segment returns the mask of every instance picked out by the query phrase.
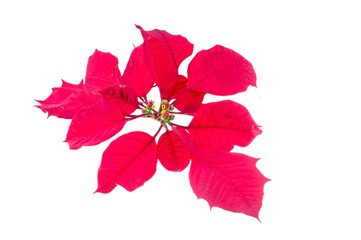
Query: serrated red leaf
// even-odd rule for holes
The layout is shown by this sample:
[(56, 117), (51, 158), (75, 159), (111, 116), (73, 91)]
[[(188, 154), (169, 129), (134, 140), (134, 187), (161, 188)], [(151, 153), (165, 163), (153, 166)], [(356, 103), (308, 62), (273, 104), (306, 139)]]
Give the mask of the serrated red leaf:
[(169, 101), (178, 97), (178, 95), (185, 91), (187, 89), (188, 79), (185, 77), (181, 75), (179, 75), (178, 78), (177, 83), (172, 87), (163, 91), (163, 98)]
[(193, 119), (187, 128), (190, 133), (199, 147), (203, 149), (231, 151), (235, 145), (244, 147), (250, 144), (256, 136), (260, 134), (262, 131), (255, 122), (245, 107), (235, 102), (226, 99), (225, 101), (215, 102), (202, 105)]
[(156, 144), (154, 139), (155, 138), (144, 132), (130, 132), (113, 141), (103, 153), (102, 160), (98, 173), (98, 188), (95, 192), (108, 193), (110, 192), (115, 188), (117, 184), (129, 191), (133, 191), (141, 186), (153, 176), (156, 171), (157, 158), (156, 149)]
[(143, 44), (133, 49), (127, 64), (126, 68), (122, 77), (121, 78), (121, 84), (125, 84), (133, 89), (138, 97), (145, 97), (151, 89), (153, 87), (154, 81), (150, 74), (145, 62)]
[(221, 96), (230, 95), (245, 91), (249, 85), (256, 86), (256, 75), (251, 63), (239, 54), (232, 50), (219, 45), (217, 45), (210, 49), (201, 51), (193, 58), (188, 67), (188, 84), (191, 89)]
[(204, 97), (206, 93), (194, 90), (191, 90), (187, 89), (177, 97), (173, 104), (180, 112), (187, 113), (193, 113), (197, 111), (202, 104)]
[(81, 110), (75, 114), (70, 125), (65, 142), (68, 142), (70, 149), (77, 149), (83, 146), (89, 146), (96, 145), (112, 137), (122, 129), (127, 121), (119, 109), (115, 106), (109, 103), (105, 102), (101, 102), (91, 107)]
[(263, 191), (264, 185), (269, 179), (265, 178), (256, 167), (256, 163), (258, 159), (247, 156), (243, 154), (217, 151), (202, 151), (202, 159), (196, 158), (192, 160), (189, 176), (191, 187), (198, 198), (205, 199), (211, 207), (219, 207), (229, 211), (242, 213), (259, 219), (259, 212), (262, 205)]
[(49, 114), (60, 118), (71, 119), (79, 110), (93, 105), (103, 100), (102, 99), (101, 94), (94, 87), (83, 84), (83, 80), (78, 84), (74, 84), (68, 83), (62, 80), (62, 86), (57, 88), (52, 88), (52, 94), (46, 99), (42, 101), (37, 100), (41, 105), (36, 106), (44, 112)]
[(165, 31), (156, 29), (151, 31), (144, 31), (142, 27), (135, 25), (140, 30), (143, 37), (144, 43), (143, 43), (145, 59), (146, 64), (151, 75), (161, 92), (172, 87), (176, 84), (178, 77), (178, 68), (183, 60), (192, 54), (193, 50), (193, 45), (185, 38), (179, 35), (174, 35), (170, 34)]
[(183, 142), (178, 136), (177, 134), (172, 131), (167, 131), (161, 135), (158, 141), (157, 148), (157, 155), (159, 160), (163, 167), (170, 171), (176, 171), (174, 172), (183, 171), (187, 167), (190, 161), (190, 152)]
[(113, 85), (101, 91), (101, 93), (105, 101), (111, 102), (113, 104), (121, 111), (123, 115), (128, 115), (132, 113), (137, 109), (139, 104), (135, 92), (129, 87), (125, 85), (117, 86), (119, 85)]
[(89, 58), (87, 66), (85, 81), (86, 84), (95, 86), (99, 88), (99, 89), (103, 89), (108, 86), (116, 84), (119, 84), (121, 74), (118, 67), (118, 60), (115, 56), (110, 53), (104, 52), (98, 51), (100, 50), (96, 50)]

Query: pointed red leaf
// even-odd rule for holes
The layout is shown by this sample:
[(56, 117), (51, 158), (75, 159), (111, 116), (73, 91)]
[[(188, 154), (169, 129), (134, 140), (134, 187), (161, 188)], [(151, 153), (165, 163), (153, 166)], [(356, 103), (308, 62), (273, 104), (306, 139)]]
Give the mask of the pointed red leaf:
[(77, 149), (83, 146), (89, 146), (96, 145), (112, 137), (121, 130), (124, 126), (126, 122), (125, 118), (119, 109), (115, 106), (109, 103), (105, 102), (101, 102), (91, 107), (83, 109), (76, 114), (75, 115), (70, 125), (65, 142), (68, 142), (70, 149)]
[(179, 75), (178, 78), (177, 83), (172, 87), (163, 91), (163, 98), (169, 101), (169, 100), (176, 99), (180, 93), (181, 93), (187, 89), (187, 87), (188, 79), (185, 77), (181, 75)]
[(99, 88), (99, 89), (103, 89), (108, 86), (115, 84), (119, 84), (120, 76), (120, 72), (118, 66), (118, 60), (115, 56), (110, 53), (103, 52), (97, 50), (90, 56), (88, 61), (86, 74), (85, 81), (86, 84), (95, 86)]
[(187, 89), (177, 97), (173, 104), (178, 110), (184, 113), (189, 113), (196, 112), (202, 104), (205, 94), (206, 93), (194, 90)]
[(217, 45), (210, 49), (198, 52), (196, 56), (192, 60), (189, 65), (188, 70), (189, 88), (208, 93), (221, 96), (230, 95), (245, 91), (249, 85), (256, 86), (256, 75), (251, 63), (239, 54), (232, 50), (219, 45)]
[(177, 134), (172, 131), (167, 131), (162, 134), (158, 141), (157, 148), (157, 154), (161, 164), (163, 165), (163, 167), (170, 171), (182, 171), (188, 166), (190, 159), (190, 152), (189, 150), (178, 136)]
[(178, 68), (182, 61), (193, 53), (193, 45), (185, 38), (179, 35), (173, 35), (161, 30), (156, 29), (151, 31), (144, 31), (141, 26), (136, 26), (141, 32), (144, 41), (143, 45), (144, 47), (145, 61), (151, 75), (161, 92), (167, 89), (172, 87), (176, 84), (178, 77)]
[(101, 93), (105, 101), (111, 102), (112, 104), (116, 105), (123, 115), (128, 115), (132, 113), (137, 109), (139, 104), (135, 92), (129, 87), (125, 85), (117, 86), (119, 85), (113, 85), (101, 91)]
[(202, 105), (195, 116), (192, 120), (187, 129), (193, 137), (195, 141), (202, 149), (230, 151), (235, 145), (244, 147), (250, 144), (256, 136), (260, 134), (262, 131), (255, 122), (245, 107), (235, 102), (226, 99), (225, 101), (215, 102)]
[(122, 77), (121, 78), (121, 84), (125, 84), (133, 89), (138, 97), (145, 97), (151, 89), (154, 83), (154, 81), (150, 74), (145, 62), (143, 44), (135, 48), (134, 48), (128, 61), (126, 68)]
[(61, 87), (55, 88), (52, 89), (52, 94), (46, 99), (42, 101), (37, 100), (41, 105), (35, 107), (39, 108), (44, 112), (49, 114), (60, 118), (71, 119), (78, 111), (82, 109), (91, 106), (103, 100), (100, 94), (94, 87), (83, 84), (83, 81), (78, 84), (71, 84), (66, 82), (62, 80), (63, 82)]
[(217, 151), (204, 151), (202, 155), (202, 159), (196, 159), (192, 160), (189, 176), (191, 186), (197, 197), (205, 199), (211, 207), (219, 207), (229, 211), (243, 213), (258, 219), (259, 213), (262, 203), (264, 185), (269, 179), (265, 178), (262, 174), (256, 167), (256, 163), (258, 159), (247, 156), (242, 154)]
[(117, 184), (129, 191), (133, 191), (141, 186), (153, 176), (156, 171), (157, 158), (156, 149), (156, 144), (154, 139), (155, 138), (144, 132), (131, 132), (119, 137), (118, 139), (114, 140), (104, 152), (102, 157), (102, 161), (98, 171), (98, 188), (95, 192), (108, 193), (110, 192), (115, 188)]

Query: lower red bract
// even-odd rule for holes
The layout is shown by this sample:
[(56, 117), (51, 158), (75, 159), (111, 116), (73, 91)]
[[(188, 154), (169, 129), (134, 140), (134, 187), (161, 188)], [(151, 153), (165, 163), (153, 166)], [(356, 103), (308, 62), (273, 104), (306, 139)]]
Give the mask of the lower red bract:
[(126, 120), (119, 109), (113, 105), (105, 102), (101, 102), (91, 107), (83, 109), (76, 114), (72, 120), (67, 135), (65, 142), (68, 142), (70, 149), (77, 149), (83, 146), (91, 146), (96, 145), (112, 137), (117, 133), (125, 126)]
[(153, 176), (156, 171), (157, 160), (155, 139), (145, 132), (131, 132), (120, 137), (112, 142), (104, 152), (102, 158), (102, 162), (99, 168), (98, 175), (98, 188), (96, 192), (108, 193), (114, 189), (117, 184), (120, 185), (129, 191), (133, 191), (141, 186)]
[(202, 158), (196, 158), (192, 163), (189, 175), (191, 187), (198, 198), (204, 198), (209, 203), (210, 207), (219, 207), (232, 212), (240, 212), (259, 219), (259, 212), (262, 205), (263, 190), (264, 184), (270, 180), (263, 176), (256, 167), (256, 163), (258, 159), (252, 158), (243, 154), (215, 151), (202, 151)]
[(190, 151), (185, 145), (179, 137), (172, 131), (167, 131), (160, 136), (157, 146), (157, 152), (160, 163), (168, 170), (177, 172), (182, 171), (187, 167), (190, 161)]

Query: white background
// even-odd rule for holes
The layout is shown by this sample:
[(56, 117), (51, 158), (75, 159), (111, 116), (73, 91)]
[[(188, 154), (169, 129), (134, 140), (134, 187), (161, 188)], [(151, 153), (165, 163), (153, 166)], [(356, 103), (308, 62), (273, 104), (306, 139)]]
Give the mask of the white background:
[[(0, 1), (0, 102), (1, 106), (0, 129), (0, 239), (326, 239), (360, 239), (360, 160), (360, 119), (361, 41), (360, 30), (361, 16), (358, 1), (184, 1)], [(111, 194), (92, 194), (97, 186), (96, 176), (102, 153), (111, 140), (96, 146), (73, 151), (64, 142), (69, 121), (52, 117), (48, 118), (34, 106), (34, 99), (45, 99), (51, 92), (51, 88), (61, 86), (61, 79), (77, 84), (84, 77), (88, 57), (97, 49), (110, 52), (118, 57), (121, 71), (125, 68), (133, 44), (138, 45), (143, 41), (134, 23), (148, 30), (158, 28), (187, 37), (195, 46), (194, 52), (220, 44), (237, 51), (253, 63), (258, 77), (258, 88), (250, 88), (247, 92), (227, 97), (246, 106), (258, 124), (263, 126), (264, 132), (247, 148), (233, 150), (262, 158), (256, 166), (272, 181), (266, 184), (260, 217), (262, 224), (253, 218), (215, 208), (211, 212), (205, 200), (198, 200), (191, 190), (187, 176), (189, 168), (181, 173), (166, 172), (160, 164), (154, 177), (142, 187), (131, 193), (118, 186)], [(123, 131), (143, 130), (153, 134), (157, 128), (153, 123), (138, 121), (127, 125)], [(185, 74), (190, 58), (181, 65), (181, 73)], [(207, 102), (226, 98), (206, 96)]]

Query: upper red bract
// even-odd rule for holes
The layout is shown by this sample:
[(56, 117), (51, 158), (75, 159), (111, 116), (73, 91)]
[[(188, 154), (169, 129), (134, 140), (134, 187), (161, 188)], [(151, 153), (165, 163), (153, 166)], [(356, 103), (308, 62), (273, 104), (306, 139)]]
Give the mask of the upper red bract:
[(118, 59), (114, 56), (112, 54), (99, 51), (95, 50), (94, 54), (89, 57), (88, 63), (85, 80), (86, 84), (95, 86), (99, 88), (99, 89), (103, 89), (108, 86), (115, 84), (119, 84), (121, 74), (118, 67)]
[(152, 78), (157, 85), (161, 93), (167, 89), (173, 87), (176, 83), (178, 79), (178, 68), (183, 60), (192, 54), (193, 50), (193, 45), (185, 38), (179, 35), (172, 35), (166, 32), (157, 29), (150, 31), (144, 31), (142, 27), (135, 26), (140, 30), (144, 40), (143, 46), (144, 50), (145, 62)]
[(167, 89), (163, 91), (163, 98), (167, 100), (171, 100), (175, 99), (183, 92), (187, 89), (188, 79), (185, 77), (181, 75), (179, 75), (176, 83), (174, 86)]
[(133, 89), (138, 97), (145, 97), (151, 89), (154, 83), (154, 81), (150, 74), (145, 62), (144, 51), (143, 44), (133, 49), (127, 65), (123, 75), (120, 80), (122, 84), (126, 85)]
[[(158, 159), (168, 171), (183, 171), (191, 161), (189, 177), (192, 188), (198, 198), (205, 198), (211, 207), (216, 206), (229, 211), (240, 212), (259, 219), (259, 213), (262, 203), (264, 185), (269, 179), (265, 178), (255, 166), (257, 159), (242, 154), (230, 152), (235, 145), (243, 147), (248, 145), (262, 132), (245, 107), (230, 100), (202, 104), (204, 97), (207, 93), (222, 96), (235, 94), (244, 91), (250, 86), (256, 86), (256, 77), (253, 67), (244, 57), (232, 50), (219, 45), (207, 50), (199, 51), (188, 66), (188, 78), (179, 74), (178, 69), (183, 60), (193, 54), (193, 44), (180, 35), (174, 35), (162, 30), (145, 31), (142, 27), (136, 26), (140, 31), (144, 41), (140, 46), (134, 48), (122, 77), (118, 67), (118, 59), (111, 54), (96, 50), (89, 60), (86, 71), (85, 82), (75, 85), (64, 81), (61, 87), (53, 89), (52, 94), (37, 107), (51, 115), (72, 120), (66, 138), (71, 149), (77, 149), (83, 146), (90, 146), (102, 143), (121, 131), (126, 122), (142, 117), (153, 118), (161, 124), (154, 136), (144, 132), (130, 132), (115, 139), (104, 152), (98, 172), (98, 187), (96, 192), (109, 193), (119, 184), (130, 192), (141, 186), (154, 175)], [(154, 86), (158, 87), (162, 102), (160, 108), (155, 108), (153, 101), (148, 101), (147, 94)], [(173, 123), (176, 114), (185, 114), (194, 116), (188, 127)], [(160, 137), (156, 145), (156, 139), (162, 129), (167, 130)], [(130, 115), (138, 109), (142, 109), (142, 114)]]
[(256, 86), (256, 75), (251, 63), (239, 54), (232, 50), (216, 44), (212, 49), (200, 51), (191, 61), (188, 68), (189, 88), (195, 90), (201, 91), (212, 94), (223, 96), (230, 95), (245, 91), (249, 85)]

